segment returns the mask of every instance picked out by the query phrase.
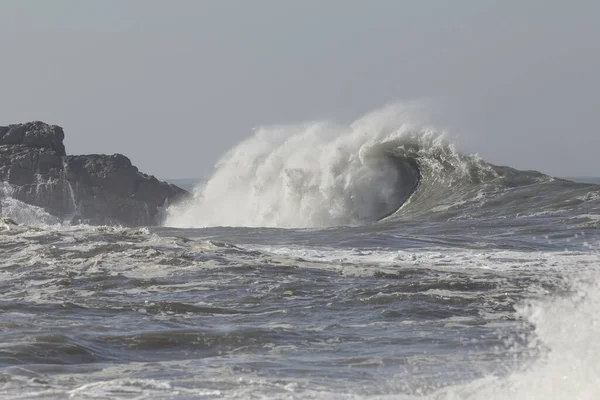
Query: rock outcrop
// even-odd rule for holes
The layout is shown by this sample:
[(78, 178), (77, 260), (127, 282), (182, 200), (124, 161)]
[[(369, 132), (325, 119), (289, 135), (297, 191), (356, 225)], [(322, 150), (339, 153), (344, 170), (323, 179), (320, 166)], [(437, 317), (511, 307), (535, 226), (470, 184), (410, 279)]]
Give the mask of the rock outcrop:
[(63, 144), (64, 133), (61, 127), (38, 122), (0, 127), (0, 181), (8, 182), (12, 188), (12, 197), (27, 203), (44, 208), (48, 213), (62, 218), (94, 224), (123, 225), (130, 226), (153, 225), (160, 223), (163, 211), (168, 205), (187, 197), (189, 193), (178, 187), (142, 173), (123, 155), (67, 155)]
[(49, 125), (39, 121), (22, 124), (18, 124), (6, 126), (0, 126), (0, 145), (25, 145), (31, 147), (40, 149), (45, 148), (53, 150), (60, 156), (66, 156), (65, 147), (63, 143), (64, 137), (64, 133), (62, 128), (55, 125)]

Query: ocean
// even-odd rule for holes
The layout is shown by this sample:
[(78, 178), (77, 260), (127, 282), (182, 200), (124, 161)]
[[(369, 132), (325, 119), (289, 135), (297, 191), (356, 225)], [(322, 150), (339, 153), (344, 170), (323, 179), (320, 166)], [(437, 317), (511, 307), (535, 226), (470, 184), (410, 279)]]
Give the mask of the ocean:
[(366, 116), (346, 127), (321, 122), (261, 128), (221, 158), (212, 176), (204, 180), (172, 180), (194, 192), (193, 200), (166, 208), (163, 226), (134, 228), (70, 224), (13, 198), (3, 185), (2, 213), (19, 223), (0, 222), (0, 397), (12, 399), (600, 399), (600, 252), (600, 179), (581, 179), (577, 182), (490, 164), (477, 156), (460, 154), (446, 137), (429, 128), (415, 128), (390, 110)]

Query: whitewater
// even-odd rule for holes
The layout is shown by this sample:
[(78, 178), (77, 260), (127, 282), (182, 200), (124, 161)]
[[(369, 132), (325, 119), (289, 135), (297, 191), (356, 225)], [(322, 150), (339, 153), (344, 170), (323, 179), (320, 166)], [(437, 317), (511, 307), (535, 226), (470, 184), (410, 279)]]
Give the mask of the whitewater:
[(0, 397), (11, 399), (463, 399), (600, 399), (600, 186), (491, 164), (477, 156), (459, 153), (447, 134), (423, 123), (409, 106), (391, 105), (346, 124), (323, 121), (260, 127), (221, 158), (209, 180), (193, 182), (193, 197), (166, 209), (162, 226), (134, 228), (77, 224), (52, 216), (42, 209), (13, 199), (10, 184), (0, 184)]

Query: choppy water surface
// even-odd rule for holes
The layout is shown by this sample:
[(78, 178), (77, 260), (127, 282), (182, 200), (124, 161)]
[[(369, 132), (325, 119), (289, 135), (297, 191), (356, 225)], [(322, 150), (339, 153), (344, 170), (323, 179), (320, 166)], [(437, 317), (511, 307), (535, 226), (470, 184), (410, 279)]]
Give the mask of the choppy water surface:
[(346, 129), (319, 124), (293, 128), (283, 137), (267, 129), (232, 150), (219, 164), (214, 176), (195, 191), (193, 200), (167, 209), (165, 227), (137, 228), (71, 226), (40, 210), (10, 198), (10, 190), (0, 190), (1, 214), (20, 223), (0, 222), (0, 398), (88, 399), (144, 398), (233, 399), (600, 399), (600, 252), (600, 186), (551, 178), (542, 174), (489, 165), (476, 157), (461, 155), (434, 132), (390, 128), (390, 114), (366, 116)]
[(259, 228), (143, 229), (48, 225), (35, 227), (4, 225), (0, 234), (2, 258), (0, 266), (0, 394), (12, 398), (326, 398), (509, 398), (594, 398), (598, 393), (598, 322), (597, 223), (587, 213), (579, 216), (573, 212), (505, 221), (411, 223), (403, 226), (397, 222), (350, 228), (332, 228), (321, 230), (288, 230)]

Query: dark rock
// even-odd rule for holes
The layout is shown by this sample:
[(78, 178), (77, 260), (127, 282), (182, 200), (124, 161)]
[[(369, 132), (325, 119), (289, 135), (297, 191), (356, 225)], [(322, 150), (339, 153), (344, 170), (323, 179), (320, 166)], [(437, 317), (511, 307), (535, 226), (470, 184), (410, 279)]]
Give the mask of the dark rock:
[(0, 127), (0, 180), (10, 183), (14, 188), (12, 196), (27, 203), (45, 208), (50, 214), (73, 221), (85, 222), (95, 224), (116, 224), (132, 226), (153, 225), (161, 222), (162, 212), (168, 205), (189, 196), (188, 192), (174, 185), (166, 183), (140, 172), (127, 157), (119, 154), (111, 155), (88, 155), (68, 156), (64, 154), (63, 140), (64, 136), (62, 128), (38, 122)]
[(67, 154), (63, 143), (64, 137), (64, 133), (61, 127), (54, 125), (49, 125), (39, 121), (26, 123), (20, 124), (10, 125), (6, 127), (0, 127), (0, 145), (9, 144), (15, 145), (20, 144), (36, 148), (46, 148), (55, 151), (58, 155), (63, 156)]

